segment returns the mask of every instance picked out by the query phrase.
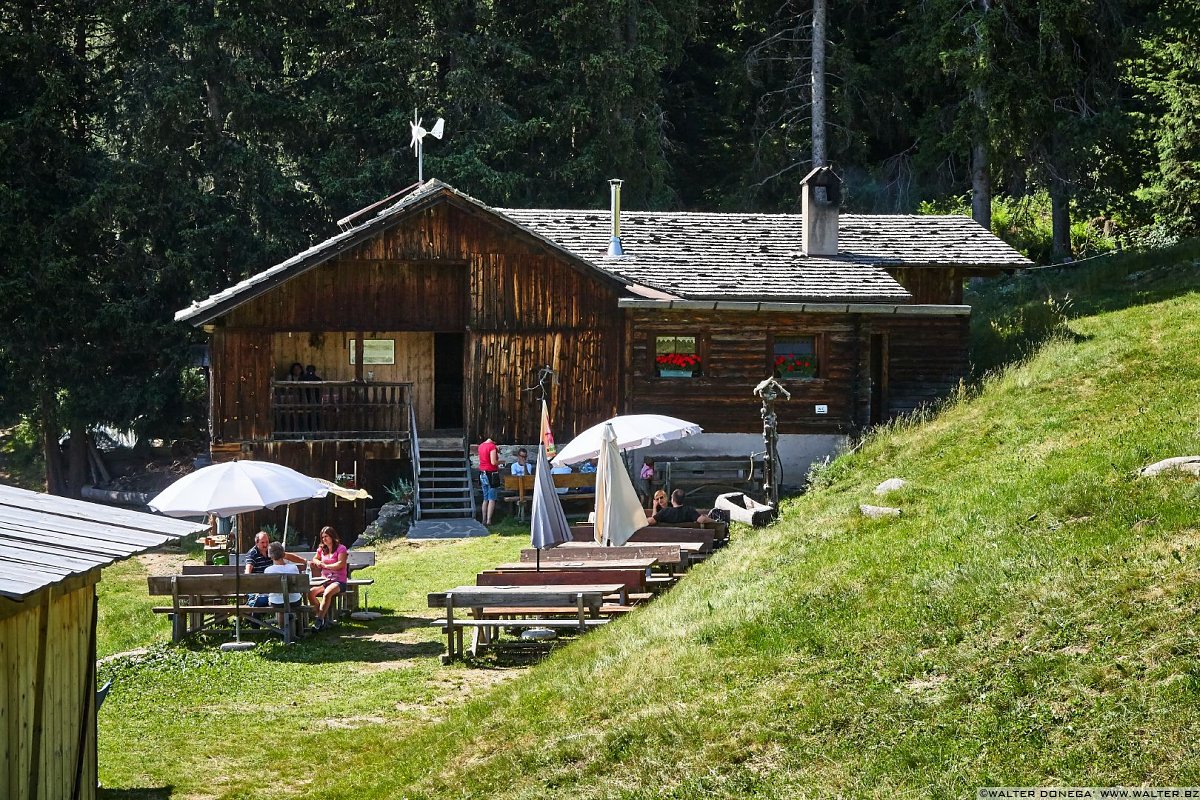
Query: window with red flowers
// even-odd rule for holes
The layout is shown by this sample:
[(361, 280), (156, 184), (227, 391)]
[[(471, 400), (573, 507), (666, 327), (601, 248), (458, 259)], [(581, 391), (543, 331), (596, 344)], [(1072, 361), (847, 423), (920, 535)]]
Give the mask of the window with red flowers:
[(655, 336), (655, 367), (656, 375), (661, 378), (679, 378), (694, 377), (702, 373), (702, 360), (696, 336)]
[(799, 380), (814, 379), (820, 376), (817, 340), (815, 336), (800, 336), (775, 339), (773, 343), (772, 366), (776, 378)]

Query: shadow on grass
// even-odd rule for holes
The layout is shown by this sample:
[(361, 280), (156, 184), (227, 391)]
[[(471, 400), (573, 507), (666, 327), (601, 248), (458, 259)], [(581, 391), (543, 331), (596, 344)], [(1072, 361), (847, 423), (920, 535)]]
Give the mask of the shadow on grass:
[(99, 786), (97, 797), (101, 800), (166, 800), (173, 796), (173, 786), (136, 789), (107, 789)]
[[(348, 661), (374, 663), (439, 656), (443, 650), (439, 631), (429, 626), (428, 618), (397, 616), (384, 616), (366, 625), (340, 624), (326, 631), (315, 633), (292, 645), (264, 648), (262, 658), (273, 661), (307, 663), (331, 663)], [(378, 635), (391, 635), (406, 632), (413, 629), (427, 629), (435, 638), (428, 641), (410, 642), (373, 638)]]

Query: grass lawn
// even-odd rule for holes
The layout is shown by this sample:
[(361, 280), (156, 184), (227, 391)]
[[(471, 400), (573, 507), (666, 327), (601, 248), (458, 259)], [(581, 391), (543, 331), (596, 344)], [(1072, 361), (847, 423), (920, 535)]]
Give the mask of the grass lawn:
[(311, 778), (313, 766), (328, 758), (326, 732), (350, 733), (365, 726), (384, 726), (397, 737), (414, 725), (443, 717), (447, 710), (480, 691), (520, 673), (514, 669), (443, 667), (439, 662), (445, 639), (423, 621), (437, 614), (426, 607), (426, 592), (471, 581), (479, 570), (513, 559), (528, 542), (528, 532), (511, 523), (497, 527), (499, 535), (459, 541), (393, 542), (376, 547), (378, 564), (361, 575), (376, 579), (367, 596), (371, 608), (388, 614), (372, 623), (349, 622), (292, 646), (261, 637), (254, 651), (222, 654), (216, 646), (230, 635), (201, 636), (179, 647), (171, 646), (166, 615), (153, 615), (145, 583), (146, 574), (173, 572), (189, 553), (158, 553), (106, 569), (100, 584), (101, 619), (98, 652), (103, 657), (140, 648), (146, 652), (106, 661), (100, 669), (100, 680), (114, 679), (114, 686), (99, 715), (101, 780), (110, 798), (136, 791), (136, 797), (238, 797), (262, 788), (264, 755), (279, 765), (284, 785), (302, 788)]
[[(101, 713), (102, 779), (110, 786), (171, 791), (173, 797), (648, 798), (966, 797), (982, 785), (1200, 785), (1200, 484), (1192, 477), (1138, 478), (1137, 469), (1161, 458), (1200, 453), (1200, 265), (1194, 249), (1112, 261), (1099, 272), (1044, 273), (994, 286), (1009, 297), (997, 307), (1031, 315), (1050, 297), (1054, 319), (1035, 337), (997, 312), (989, 352), (1005, 368), (926, 419), (890, 426), (816, 476), (815, 491), (787, 503), (780, 523), (758, 531), (738, 529), (731, 544), (655, 603), (583, 638), (528, 671), (438, 666), (436, 634), (408, 626), (407, 616), (424, 613), (422, 593), (464, 580), (524, 545), (519, 535), (412, 549), (398, 544), (379, 554), (377, 602), (394, 610), (393, 618), (289, 648), (268, 644), (247, 655), (221, 655), (208, 648), (157, 647), (141, 663), (115, 662), (119, 690)], [(879, 481), (904, 477), (910, 486), (885, 500), (903, 509), (902, 517), (869, 521), (857, 511)], [(105, 635), (106, 648), (140, 638), (132, 631)]]

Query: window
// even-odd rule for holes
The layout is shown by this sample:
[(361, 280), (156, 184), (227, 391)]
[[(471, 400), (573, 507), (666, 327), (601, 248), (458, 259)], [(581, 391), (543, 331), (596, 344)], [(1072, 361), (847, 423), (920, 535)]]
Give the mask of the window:
[(681, 377), (692, 377), (701, 374), (702, 361), (696, 336), (656, 336), (655, 341), (655, 367), (658, 377), (666, 378)]
[(816, 336), (802, 336), (773, 340), (773, 367), (775, 375), (781, 379), (813, 379), (819, 377), (819, 363)]

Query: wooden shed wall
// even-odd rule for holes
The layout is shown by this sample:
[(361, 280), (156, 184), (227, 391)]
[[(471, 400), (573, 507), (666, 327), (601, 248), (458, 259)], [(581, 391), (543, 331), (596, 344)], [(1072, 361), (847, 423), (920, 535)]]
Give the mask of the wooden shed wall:
[[(0, 796), (11, 798), (95, 798), (97, 781), (95, 682), (95, 659), (91, 633), (99, 569), (47, 588), (19, 603), (0, 598), (0, 740), (4, 741), (0, 761)], [(81, 739), (83, 748), (78, 796), (74, 794)], [(36, 780), (36, 790), (30, 793), (31, 780)], [(35, 752), (38, 767), (33, 771)]]
[(271, 363), (283, 354), (272, 351), (272, 334), (372, 331), (411, 332), (420, 331), (467, 332), (464, 397), (468, 436), (476, 441), (485, 433), (499, 439), (527, 441), (537, 438), (537, 414), (531, 413), (533, 393), (521, 391), (533, 384), (539, 369), (547, 364), (560, 370), (560, 385), (551, 402), (553, 421), (561, 436), (614, 413), (618, 403), (622, 327), (615, 286), (605, 278), (547, 252), (545, 247), (484, 216), (445, 203), (412, 215), (350, 251), (293, 278), (217, 319), (212, 342), (214, 439), (225, 442), (270, 439), (269, 381), (291, 364)]

